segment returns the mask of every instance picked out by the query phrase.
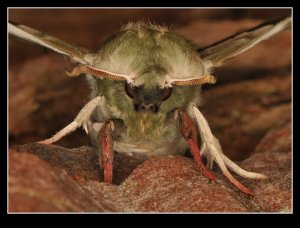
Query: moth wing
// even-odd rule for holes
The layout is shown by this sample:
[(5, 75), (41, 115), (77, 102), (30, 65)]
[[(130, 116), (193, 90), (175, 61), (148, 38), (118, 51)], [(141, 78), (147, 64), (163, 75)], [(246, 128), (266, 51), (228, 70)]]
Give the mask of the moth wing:
[(9, 34), (18, 38), (29, 41), (50, 49), (61, 54), (67, 55), (74, 61), (82, 64), (86, 64), (90, 65), (93, 59), (93, 55), (90, 50), (66, 42), (57, 38), (50, 36), (45, 33), (35, 29), (28, 27), (24, 25), (20, 25), (15, 23), (9, 22), (8, 28)]
[(262, 41), (267, 39), (285, 29), (291, 26), (291, 16), (286, 17), (267, 22), (264, 23), (246, 31), (241, 32), (237, 33), (218, 42), (204, 48), (198, 49), (199, 55), (203, 60), (207, 68), (213, 67), (221, 65), (224, 61), (242, 53), (251, 48)]

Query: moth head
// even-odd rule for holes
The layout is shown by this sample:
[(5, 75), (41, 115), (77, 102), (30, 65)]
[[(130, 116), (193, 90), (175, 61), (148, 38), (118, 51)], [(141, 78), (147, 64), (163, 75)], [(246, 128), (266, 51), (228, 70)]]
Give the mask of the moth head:
[(79, 66), (73, 69), (72, 72), (65, 72), (70, 76), (77, 76), (83, 73), (87, 73), (92, 75), (95, 77), (103, 79), (104, 78), (117, 81), (124, 81), (124, 89), (128, 97), (132, 99), (135, 111), (139, 112), (150, 113), (158, 113), (161, 103), (169, 99), (173, 91), (173, 87), (186, 86), (192, 86), (206, 84), (213, 84), (216, 82), (216, 78), (210, 74), (198, 77), (186, 77), (181, 79), (177, 79), (173, 77), (166, 75), (167, 71), (161, 67), (153, 66), (145, 70), (143, 74), (138, 76), (133, 76), (117, 73), (116, 73), (101, 69), (99, 69), (89, 66), (85, 65), (83, 66)]
[(130, 84), (126, 83), (125, 84), (125, 91), (126, 93), (133, 101), (135, 111), (139, 112), (152, 113), (157, 113), (159, 110), (161, 104), (171, 96), (173, 88), (172, 87), (168, 87), (162, 88), (158, 86), (150, 88), (145, 87), (144, 85), (138, 86), (131, 86)]

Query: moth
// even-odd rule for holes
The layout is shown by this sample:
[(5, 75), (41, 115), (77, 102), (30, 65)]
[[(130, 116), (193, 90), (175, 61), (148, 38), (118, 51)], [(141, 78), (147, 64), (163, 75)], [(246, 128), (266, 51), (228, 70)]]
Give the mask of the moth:
[[(154, 156), (178, 154), (183, 155), (188, 148), (190, 150), (198, 167), (208, 179), (215, 180), (215, 176), (211, 170), (214, 162), (218, 165), (222, 172), (238, 189), (247, 194), (253, 194), (250, 190), (239, 182), (229, 171), (230, 170), (243, 177), (257, 179), (266, 179), (265, 175), (247, 171), (241, 168), (225, 155), (218, 140), (212, 133), (208, 123), (200, 110), (201, 84), (214, 84), (217, 80), (211, 73), (214, 68), (222, 65), (224, 61), (242, 53), (290, 26), (292, 17), (288, 16), (261, 24), (254, 28), (235, 34), (205, 48), (197, 48), (189, 41), (175, 32), (165, 27), (148, 23), (137, 22), (128, 24), (104, 42), (96, 52), (71, 44), (24, 25), (9, 23), (9, 34), (40, 45), (66, 56), (77, 63), (76, 67), (66, 73), (70, 78), (85, 74), (91, 88), (90, 100), (80, 111), (73, 121), (53, 136), (39, 143), (52, 144), (82, 126), (90, 138), (92, 143), (99, 151), (99, 163), (104, 173), (104, 182), (112, 183), (113, 175), (113, 163), (114, 151), (147, 158)], [(206, 166), (202, 161), (202, 156), (208, 160)]]

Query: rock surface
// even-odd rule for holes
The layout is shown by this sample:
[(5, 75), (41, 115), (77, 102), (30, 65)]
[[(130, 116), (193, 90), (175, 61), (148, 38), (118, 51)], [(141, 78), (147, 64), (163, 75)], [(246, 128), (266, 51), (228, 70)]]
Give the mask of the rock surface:
[(20, 146), (15, 146), (9, 153), (9, 211), (83, 211), (88, 212), (92, 211), (155, 212), (291, 212), (291, 129), (290, 120), (288, 119), (269, 132), (257, 146), (252, 156), (239, 164), (247, 170), (263, 173), (270, 178), (266, 180), (252, 180), (238, 179), (253, 191), (254, 196), (250, 197), (240, 192), (232, 185), (226, 179), (215, 166), (214, 172), (217, 176), (217, 182), (209, 182), (196, 166), (192, 159), (179, 156), (169, 156), (152, 158), (142, 162), (116, 154), (114, 164), (114, 184), (108, 184), (101, 182), (103, 178), (97, 163), (97, 156), (95, 149), (88, 147), (69, 149), (54, 145), (29, 144)]
[(83, 211), (118, 211), (112, 201), (105, 199), (100, 192), (97, 192), (97, 201), (89, 196), (94, 195), (89, 191), (77, 183), (69, 176), (65, 170), (52, 167), (44, 161), (33, 155), (28, 153), (18, 153), (11, 151), (9, 155), (10, 166), (9, 175), (9, 211), (20, 212), (36, 211), (40, 212)]
[[(290, 212), (292, 204), (292, 195), (291, 191), (292, 187), (292, 173), (291, 168), (292, 164), (291, 149), (291, 124), (290, 119), (286, 119), (279, 122), (279, 123), (274, 129), (270, 130), (257, 146), (250, 157), (242, 162), (243, 166), (248, 170), (255, 170), (268, 176), (270, 180), (261, 181), (257, 183), (249, 183), (249, 185), (259, 197), (255, 197), (252, 201), (248, 201), (249, 205), (251, 205), (259, 211), (277, 211)], [(244, 183), (248, 184), (249, 180)]]

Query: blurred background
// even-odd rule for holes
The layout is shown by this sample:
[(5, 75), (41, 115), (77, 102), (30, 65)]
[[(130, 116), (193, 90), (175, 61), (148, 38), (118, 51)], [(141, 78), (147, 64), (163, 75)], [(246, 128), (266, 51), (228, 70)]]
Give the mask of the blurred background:
[[(227, 9), (222, 9), (9, 9), (9, 20), (28, 25), (51, 34), (59, 36), (62, 39), (93, 49), (97, 48), (102, 41), (112, 34), (119, 30), (121, 26), (126, 24), (131, 21), (144, 20), (166, 25), (175, 29), (180, 28), (194, 21), (204, 21), (235, 20), (248, 19), (265, 20), (288, 15), (291, 9)], [(17, 64), (23, 61), (30, 54), (34, 56), (42, 53), (40, 49), (31, 49), (20, 53), (20, 46), (11, 45), (10, 50), (18, 52), (18, 55), (11, 55), (10, 62), (13, 64)], [(226, 30), (223, 35), (227, 35)], [(201, 36), (197, 38), (201, 41)]]
[[(205, 87), (203, 92), (204, 102), (202, 110), (211, 126), (213, 131), (220, 140), (226, 154), (236, 160), (242, 160), (248, 157), (262, 137), (279, 122), (290, 118), (291, 84), (291, 38), (290, 31), (286, 31), (279, 34), (232, 60), (228, 61), (226, 65), (214, 70), (219, 82), (215, 85)], [(78, 45), (95, 50), (103, 41), (130, 21), (147, 20), (170, 27), (200, 47), (206, 46), (241, 30), (250, 28), (266, 20), (272, 19), (290, 14), (291, 9), (9, 9), (9, 20), (35, 28), (51, 35)], [(69, 79), (64, 72), (65, 62), (63, 57), (44, 48), (9, 39), (9, 142), (10, 146), (38, 141), (49, 137), (72, 121), (82, 106), (87, 102), (90, 91), (84, 77)], [(89, 144), (88, 138), (81, 128), (56, 144), (68, 147), (76, 147)]]

